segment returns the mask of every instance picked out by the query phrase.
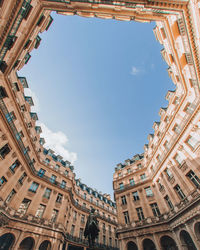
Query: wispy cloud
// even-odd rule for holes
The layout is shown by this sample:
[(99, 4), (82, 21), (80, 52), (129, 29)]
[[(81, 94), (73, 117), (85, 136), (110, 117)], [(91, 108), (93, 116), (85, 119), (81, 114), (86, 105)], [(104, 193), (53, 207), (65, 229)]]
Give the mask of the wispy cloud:
[(58, 131), (54, 132), (45, 125), (44, 123), (38, 122), (42, 129), (41, 138), (42, 136), (45, 140), (45, 142), (44, 146), (53, 150), (57, 154), (61, 155), (64, 159), (69, 161), (73, 164), (77, 159), (77, 153), (73, 152), (71, 152), (67, 149), (66, 148), (68, 142), (68, 138), (67, 137), (62, 131)]
[(140, 69), (134, 66), (132, 66), (131, 73), (133, 75), (137, 75), (142, 71)]

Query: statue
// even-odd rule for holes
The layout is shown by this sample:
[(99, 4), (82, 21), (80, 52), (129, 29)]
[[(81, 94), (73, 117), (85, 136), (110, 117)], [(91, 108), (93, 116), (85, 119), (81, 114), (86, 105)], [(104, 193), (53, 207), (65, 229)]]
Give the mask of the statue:
[(89, 247), (92, 248), (93, 248), (95, 244), (95, 240), (98, 236), (100, 230), (99, 229), (98, 223), (97, 216), (94, 214), (95, 210), (96, 209), (92, 208), (87, 220), (87, 222), (85, 228), (84, 235), (86, 239), (88, 236)]

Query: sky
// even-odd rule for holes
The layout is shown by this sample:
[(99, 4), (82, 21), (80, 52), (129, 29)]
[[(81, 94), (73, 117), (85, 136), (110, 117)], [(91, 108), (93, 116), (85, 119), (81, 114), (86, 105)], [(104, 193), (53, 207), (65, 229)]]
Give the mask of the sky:
[(138, 153), (142, 153), (144, 144), (148, 142), (147, 137), (149, 133), (153, 133), (153, 122), (161, 120), (158, 114), (160, 107), (166, 107), (168, 103), (165, 99), (166, 91), (176, 89), (167, 74), (167, 65), (162, 58), (160, 51), (162, 47), (153, 35), (154, 22), (150, 23), (127, 22), (75, 16), (65, 16), (52, 13), (54, 20), (48, 31), (40, 34), (42, 40), (39, 48), (31, 52), (31, 59), (18, 74), (26, 77), (30, 88), (25, 90), (25, 95), (32, 95), (35, 105), (32, 110), (37, 112), (39, 120), (37, 124), (42, 126), (43, 134), (40, 136), (45, 138), (47, 148), (52, 148), (57, 153), (63, 156), (65, 160), (71, 161), (75, 168), (76, 178), (80, 178), (83, 183), (104, 193), (113, 193), (112, 184), (113, 175), (115, 166)]

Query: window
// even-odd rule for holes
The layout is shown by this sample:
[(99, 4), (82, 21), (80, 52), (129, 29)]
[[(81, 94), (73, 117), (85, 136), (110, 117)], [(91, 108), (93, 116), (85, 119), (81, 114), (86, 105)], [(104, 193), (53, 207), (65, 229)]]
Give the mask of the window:
[(20, 165), (20, 163), (17, 159), (9, 168), (11, 171), (11, 172), (15, 173), (16, 168)]
[(109, 246), (112, 246), (112, 238), (110, 236), (109, 241)]
[(135, 183), (135, 182), (133, 178), (132, 178), (130, 180), (129, 178), (129, 183), (132, 187)]
[(55, 170), (59, 170), (60, 168), (60, 166), (56, 164), (55, 166)]
[(18, 182), (22, 185), (27, 175), (25, 172), (24, 172), (19, 179)]
[(192, 149), (195, 149), (197, 145), (198, 145), (200, 141), (197, 139), (199, 137), (190, 136), (188, 140), (187, 139), (187, 143), (188, 143), (191, 148), (192, 146)]
[(44, 161), (45, 165), (49, 165), (50, 161), (50, 159), (46, 158)]
[(45, 210), (46, 208), (46, 206), (42, 204), (40, 204), (36, 212), (35, 216), (39, 218), (42, 218)]
[(106, 232), (105, 223), (102, 224), (103, 232), (104, 234)]
[(85, 215), (81, 215), (81, 223), (85, 223)]
[(139, 200), (139, 196), (138, 191), (136, 191), (132, 193), (133, 197), (134, 202), (135, 201)]
[(57, 218), (58, 214), (58, 210), (54, 209), (53, 209), (51, 218), (51, 222), (55, 222)]
[(127, 196), (123, 196), (121, 197), (122, 205), (123, 205), (127, 204), (126, 197)]
[(93, 201), (93, 197), (91, 195), (90, 200), (91, 204)]
[(66, 169), (64, 173), (67, 177), (68, 174), (68, 171)]
[(45, 170), (41, 168), (40, 169), (38, 172), (38, 176), (43, 177), (46, 171), (47, 170)]
[(7, 180), (3, 175), (0, 179), (0, 188), (5, 182), (6, 184)]
[(38, 183), (34, 182), (33, 182), (30, 187), (29, 190), (30, 191), (36, 193), (37, 189), (39, 185)]
[(148, 188), (145, 188), (147, 198), (148, 197), (152, 197), (153, 195), (153, 191), (152, 193), (151, 187), (146, 187)]
[(71, 235), (73, 236), (75, 228), (75, 225), (72, 225), (71, 228)]
[(199, 188), (200, 186), (200, 180), (195, 174), (192, 170), (188, 172), (186, 176), (191, 180), (196, 187), (197, 188)]
[(186, 196), (185, 195), (179, 185), (177, 184), (174, 188), (176, 192), (181, 199), (185, 199)]
[(155, 217), (157, 217), (161, 215), (158, 207), (157, 203), (152, 203), (154, 204), (150, 204), (152, 211)]
[(124, 185), (125, 184), (121, 183), (119, 185), (120, 190), (124, 189)]
[(166, 202), (170, 209), (173, 209), (173, 205), (168, 195), (167, 194), (164, 198)]
[(86, 208), (86, 203), (83, 203), (83, 207)]
[(78, 212), (74, 211), (73, 219), (76, 220), (77, 218), (77, 213)]
[(144, 181), (146, 178), (145, 172), (144, 174), (140, 175), (141, 180)]
[(9, 145), (7, 144), (5, 144), (0, 150), (0, 157), (4, 159), (6, 156), (10, 151)]
[(45, 198), (49, 199), (51, 194), (52, 190), (48, 188), (47, 187), (43, 196)]
[(31, 202), (31, 200), (24, 198), (20, 206), (19, 207), (18, 211), (20, 215), (24, 215), (26, 212)]
[(83, 233), (84, 229), (82, 228), (80, 228), (79, 234), (79, 238), (82, 239), (83, 237)]
[(26, 111), (26, 106), (25, 105), (21, 105), (21, 111), (24, 112)]
[(165, 172), (169, 179), (173, 178), (173, 175), (170, 169), (168, 167), (167, 169), (166, 167)]
[(60, 187), (64, 189), (66, 188), (66, 181), (62, 180)]
[(59, 193), (58, 194), (56, 200), (57, 203), (62, 203), (62, 201), (63, 195)]
[(86, 193), (84, 193), (84, 197), (82, 198), (86, 199)]
[(128, 211), (124, 211), (126, 212), (123, 212), (124, 216), (125, 224), (129, 224), (130, 222)]
[(106, 237), (107, 236), (103, 235), (103, 243), (105, 246), (106, 242)]
[(4, 202), (9, 203), (16, 193), (16, 192), (13, 188), (12, 190), (6, 199), (6, 201)]
[(128, 174), (132, 172), (130, 168), (126, 170), (128, 171), (127, 172)]
[(182, 155), (178, 154), (175, 156), (175, 160), (181, 165), (183, 160), (184, 160), (182, 157)]
[(50, 179), (50, 182), (55, 183), (57, 176), (53, 175), (52, 175)]
[(144, 220), (144, 216), (143, 212), (142, 207), (138, 207), (140, 208), (136, 208), (137, 213), (138, 217), (138, 219), (141, 220), (139, 221)]

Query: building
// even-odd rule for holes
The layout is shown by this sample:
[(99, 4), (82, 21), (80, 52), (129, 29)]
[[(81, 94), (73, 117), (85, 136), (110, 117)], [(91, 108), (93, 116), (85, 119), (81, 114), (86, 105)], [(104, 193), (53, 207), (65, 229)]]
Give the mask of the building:
[[(200, 62), (199, 56), (200, 22), (199, 10), (200, 4), (199, 0), (150, 0), (126, 1), (52, 0), (0, 0), (0, 110), (1, 116), (0, 125), (0, 176), (1, 180), (0, 201), (0, 241), (2, 249), (86, 249), (87, 246), (82, 238), (84, 222), (91, 206), (97, 208), (101, 231), (99, 239), (99, 248), (117, 248), (115, 233), (116, 228), (121, 250), (152, 249), (199, 249), (200, 230), (199, 191), (200, 180), (199, 167), (199, 142), (200, 116), (199, 112)], [(161, 53), (168, 65), (168, 72), (176, 87), (176, 91), (169, 91), (166, 96), (169, 102), (168, 107), (161, 107), (159, 113), (161, 117), (160, 121), (153, 124), (154, 133), (148, 136), (149, 143), (144, 146), (144, 153), (135, 156), (118, 165), (115, 171), (113, 184), (117, 208), (117, 219), (115, 211), (115, 205), (108, 195), (104, 195), (90, 188), (75, 177), (72, 166), (51, 150), (43, 148), (44, 139), (40, 138), (41, 128), (34, 124), (38, 118), (36, 113), (31, 112), (32, 98), (24, 95), (24, 88), (29, 87), (25, 77), (18, 76), (17, 72), (30, 60), (32, 50), (39, 47), (41, 40), (39, 33), (48, 30), (52, 22), (50, 14), (52, 10), (64, 15), (76, 15), (128, 21), (139, 21), (143, 22), (156, 21), (156, 27), (154, 31), (156, 38), (163, 46)]]
[[(174, 14), (168, 14), (163, 20), (156, 21), (157, 25), (154, 31), (156, 38), (164, 47), (161, 53), (169, 67), (168, 72), (176, 87), (175, 91), (168, 91), (166, 98), (168, 101), (168, 107), (161, 107), (159, 111), (160, 121), (156, 121), (153, 125), (154, 133), (148, 135), (148, 144), (144, 145), (144, 153), (136, 155), (132, 158), (125, 161), (125, 163), (118, 164), (115, 170), (113, 182), (119, 225), (117, 232), (121, 249), (133, 250), (142, 249), (150, 250), (151, 249), (200, 249), (200, 212), (199, 208), (200, 200), (200, 174), (199, 170), (200, 158), (200, 132), (199, 93), (199, 66), (197, 66), (199, 60), (199, 56), (194, 54), (199, 53), (199, 11), (200, 3), (197, 1), (188, 1), (184, 7), (178, 6), (181, 1), (175, 6), (180, 8), (177, 14), (174, 8)], [(162, 4), (157, 1), (158, 6)]]

